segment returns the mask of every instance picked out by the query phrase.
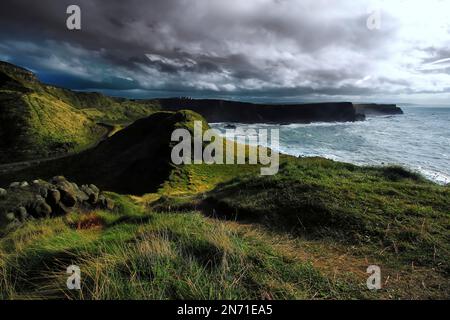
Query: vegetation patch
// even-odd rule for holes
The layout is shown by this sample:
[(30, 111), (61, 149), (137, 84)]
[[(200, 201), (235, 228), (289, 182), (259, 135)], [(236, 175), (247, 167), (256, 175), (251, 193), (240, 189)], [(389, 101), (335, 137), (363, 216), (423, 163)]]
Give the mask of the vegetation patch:
[(314, 239), (330, 238), (349, 243), (355, 243), (381, 248), (402, 257), (406, 262), (436, 267), (447, 273), (449, 272), (449, 247), (448, 238), (450, 226), (450, 188), (436, 185), (403, 169), (395, 168), (365, 168), (318, 158), (309, 159), (289, 159), (284, 161), (278, 175), (267, 177), (250, 176), (237, 178), (216, 188), (208, 194), (205, 202), (214, 207), (215, 211), (226, 217), (255, 221), (271, 227)]
[(113, 133), (120, 128), (160, 110), (157, 102), (147, 101), (139, 101), (107, 97), (98, 93), (81, 93), (46, 85), (40, 82), (34, 74), (29, 71), (7, 63), (0, 62), (0, 124), (0, 150), (0, 163), (12, 163), (27, 160), (34, 160), (55, 157), (78, 152), (92, 147)]

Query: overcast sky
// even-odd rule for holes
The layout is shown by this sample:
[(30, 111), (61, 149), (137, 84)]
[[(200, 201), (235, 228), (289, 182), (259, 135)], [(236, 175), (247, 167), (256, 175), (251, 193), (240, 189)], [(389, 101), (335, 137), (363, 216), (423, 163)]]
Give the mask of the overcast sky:
[[(36, 72), (43, 81), (79, 90), (100, 91), (114, 95), (140, 98), (171, 96), (215, 97), (255, 101), (320, 101), (333, 100), (387, 102), (450, 103), (450, 0), (390, 0), (386, 1), (344, 0), (142, 0), (113, 1), (87, 0), (1, 0), (0, 5), (0, 59), (26, 67)], [(81, 7), (81, 31), (71, 31), (66, 28), (66, 9), (72, 3)]]

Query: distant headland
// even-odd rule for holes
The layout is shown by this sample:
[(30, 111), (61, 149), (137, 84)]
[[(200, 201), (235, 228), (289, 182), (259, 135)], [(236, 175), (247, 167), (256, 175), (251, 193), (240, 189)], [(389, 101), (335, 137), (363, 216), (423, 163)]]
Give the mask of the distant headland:
[(384, 115), (401, 114), (404, 112), (400, 108), (393, 104), (354, 104), (350, 102), (336, 102), (301, 104), (257, 104), (244, 102), (209, 99), (170, 98), (158, 100), (160, 106), (165, 110), (176, 111), (184, 109), (192, 110), (204, 116), (208, 122), (227, 122), (250, 123), (300, 123), (323, 122), (349, 122), (364, 120), (366, 116), (377, 115)]

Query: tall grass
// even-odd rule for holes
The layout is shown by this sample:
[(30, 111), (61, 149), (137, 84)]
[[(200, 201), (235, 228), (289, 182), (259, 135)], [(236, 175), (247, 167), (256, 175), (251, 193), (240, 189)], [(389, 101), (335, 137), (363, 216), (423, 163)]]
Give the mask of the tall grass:
[[(148, 216), (146, 222), (129, 219), (120, 214), (113, 218), (105, 218), (106, 213), (99, 212), (88, 214), (73, 214), (66, 219), (33, 223), (1, 240), (2, 255), (0, 267), (1, 273), (0, 292), (3, 299), (21, 298), (25, 299), (46, 298), (91, 299), (286, 299), (311, 298), (340, 298), (349, 296), (349, 285), (329, 279), (309, 263), (289, 256), (275, 247), (270, 238), (258, 233), (245, 235), (237, 225), (233, 226), (226, 222), (206, 218), (198, 213), (171, 214), (163, 213), (144, 213), (142, 217)], [(82, 274), (82, 291), (70, 291), (65, 288), (67, 276), (65, 269), (72, 264), (80, 266)], [(77, 229), (83, 219), (93, 219), (96, 215), (96, 221), (103, 221), (101, 226), (96, 225), (89, 229)]]

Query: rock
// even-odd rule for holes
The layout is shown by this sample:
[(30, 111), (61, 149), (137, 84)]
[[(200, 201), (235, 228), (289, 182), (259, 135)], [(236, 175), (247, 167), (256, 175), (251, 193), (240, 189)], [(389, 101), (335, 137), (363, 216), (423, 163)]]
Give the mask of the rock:
[(25, 221), (28, 217), (29, 216), (27, 211), (26, 208), (21, 206), (22, 207), (18, 207), (15, 211), (15, 216), (21, 221)]
[(39, 193), (43, 198), (47, 198), (48, 194), (48, 189), (45, 187), (40, 187), (39, 189)]
[(10, 212), (6, 214), (5, 217), (8, 222), (11, 222), (15, 220), (16, 218), (14, 213), (12, 212)]
[(106, 209), (111, 211), (114, 210), (115, 206), (115, 202), (112, 199), (106, 198), (105, 207)]
[(98, 188), (94, 185), (86, 186), (88, 185), (83, 185), (81, 188), (81, 190), (89, 197), (86, 199), (90, 205), (96, 205), (98, 201), (99, 197), (99, 193)]
[(94, 191), (94, 192), (98, 194), (100, 191), (98, 187), (93, 184), (90, 184), (89, 187), (90, 189)]
[(93, 205), (97, 204), (98, 200), (98, 194), (96, 193), (91, 193), (89, 196), (88, 202)]
[(55, 189), (47, 191), (47, 195), (46, 200), (49, 205), (53, 208), (56, 208), (56, 205), (60, 202), (61, 198), (61, 195), (59, 191)]
[(75, 187), (72, 183), (68, 182), (65, 178), (61, 176), (57, 176), (57, 177), (52, 178), (51, 182), (54, 184), (60, 193), (61, 199), (60, 201), (66, 206), (71, 208), (75, 206), (77, 202), (77, 190), (75, 190), (79, 187)]
[(50, 181), (50, 183), (55, 184), (53, 185), (57, 185), (60, 182), (67, 182), (66, 178), (63, 176), (57, 176), (53, 177)]
[(76, 196), (71, 190), (63, 189), (58, 189), (61, 195), (61, 201), (65, 206), (70, 207), (70, 208), (75, 206), (77, 202), (76, 197)]
[(20, 182), (13, 182), (8, 186), (11, 188), (16, 188), (20, 187)]
[(20, 183), (20, 187), (23, 188), (25, 188), (29, 186), (28, 182), (26, 181), (24, 181)]
[(25, 181), (12, 183), (7, 190), (0, 188), (0, 199), (4, 198), (8, 201), (1, 201), (1, 206), (0, 219), (2, 223), (2, 227), (6, 226), (8, 230), (18, 227), (28, 220), (39, 219), (65, 215), (75, 208), (81, 212), (93, 210), (100, 208), (107, 210), (113, 210), (115, 206), (114, 201), (106, 197), (105, 194), (101, 193), (98, 187), (92, 184), (79, 186), (75, 183), (69, 181), (62, 176), (56, 176), (48, 182), (43, 180), (33, 180), (30, 185)]
[(53, 212), (55, 216), (62, 216), (67, 214), (70, 213), (71, 209), (66, 206), (61, 202), (57, 203)]
[(80, 191), (80, 189), (78, 185), (76, 183), (72, 182), (71, 184), (74, 189), (74, 190), (79, 191)]
[(115, 206), (115, 205), (114, 201), (108, 198), (103, 195), (101, 195), (99, 196), (99, 200), (100, 206), (104, 209), (109, 210), (113, 210)]
[(45, 201), (42, 197), (38, 196), (37, 195), (36, 200), (34, 200), (29, 206), (29, 213), (36, 218), (45, 218), (50, 217), (52, 213), (52, 209)]
[(86, 193), (82, 191), (78, 191), (76, 195), (77, 199), (77, 200), (79, 203), (83, 203), (87, 201), (88, 201), (89, 197)]

